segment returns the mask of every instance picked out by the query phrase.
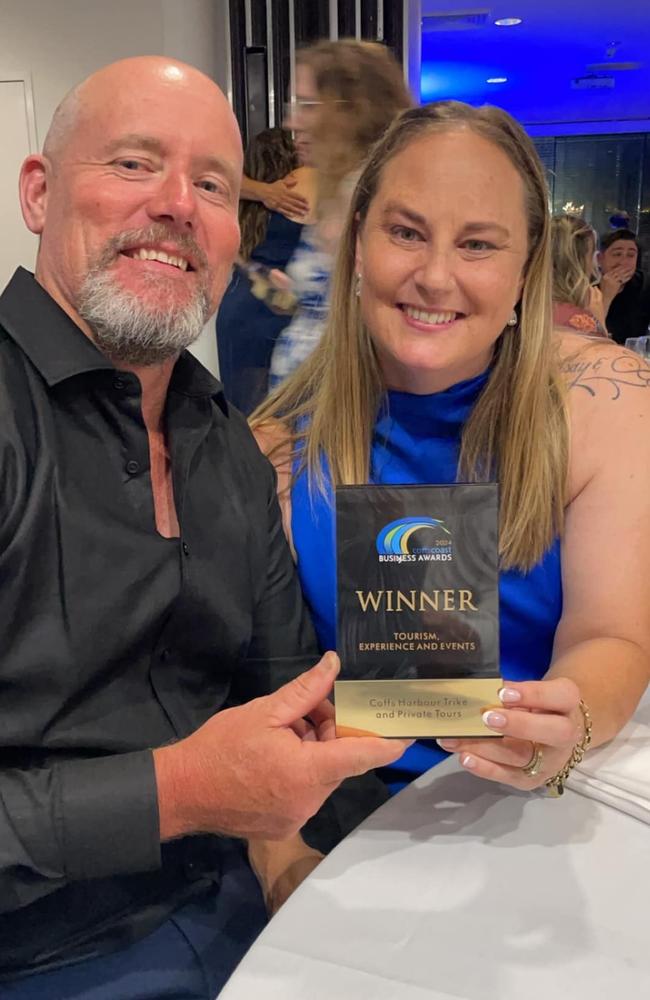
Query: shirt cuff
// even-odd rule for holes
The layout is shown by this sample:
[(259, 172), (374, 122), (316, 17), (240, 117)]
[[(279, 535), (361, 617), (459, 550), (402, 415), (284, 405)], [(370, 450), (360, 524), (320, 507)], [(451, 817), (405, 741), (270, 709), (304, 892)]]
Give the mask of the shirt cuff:
[(161, 861), (157, 789), (152, 751), (146, 750), (94, 759), (67, 761), (58, 766), (59, 800), (59, 820), (66, 877), (72, 880), (96, 878), (154, 870), (160, 867)]

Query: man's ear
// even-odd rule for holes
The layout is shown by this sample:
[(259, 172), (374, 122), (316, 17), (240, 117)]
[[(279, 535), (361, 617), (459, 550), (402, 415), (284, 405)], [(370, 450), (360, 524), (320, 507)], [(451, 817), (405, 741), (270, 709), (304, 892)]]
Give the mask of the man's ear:
[(28, 229), (37, 236), (42, 233), (45, 223), (48, 195), (48, 177), (49, 173), (48, 164), (44, 157), (37, 155), (30, 155), (24, 162), (21, 168), (19, 183), (19, 191), (22, 214)]

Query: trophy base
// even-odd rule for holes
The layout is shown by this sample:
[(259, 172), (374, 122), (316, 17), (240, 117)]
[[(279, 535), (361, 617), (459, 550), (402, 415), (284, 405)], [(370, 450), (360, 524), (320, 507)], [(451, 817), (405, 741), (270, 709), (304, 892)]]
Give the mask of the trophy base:
[(481, 714), (491, 707), (502, 707), (497, 694), (503, 685), (501, 677), (482, 678), (357, 680), (339, 680), (334, 683), (336, 736), (375, 736), (401, 738), (474, 738), (478, 737), (499, 738), (503, 735), (488, 728), (483, 721)]

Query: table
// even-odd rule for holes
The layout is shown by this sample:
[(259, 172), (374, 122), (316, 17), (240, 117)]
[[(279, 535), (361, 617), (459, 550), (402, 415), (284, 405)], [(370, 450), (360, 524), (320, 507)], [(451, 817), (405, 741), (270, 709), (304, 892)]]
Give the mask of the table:
[(650, 997), (650, 829), (645, 823), (567, 789), (561, 800), (517, 792), (484, 782), (464, 771), (453, 757), (417, 780), (378, 810), (332, 852), (273, 918), (220, 995), (221, 1000), (498, 1000), (623, 1000)]

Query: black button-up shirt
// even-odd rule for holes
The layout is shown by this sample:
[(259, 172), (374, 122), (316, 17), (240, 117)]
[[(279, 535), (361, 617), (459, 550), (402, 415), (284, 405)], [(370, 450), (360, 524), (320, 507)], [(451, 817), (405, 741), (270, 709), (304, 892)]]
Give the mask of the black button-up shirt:
[(613, 339), (620, 344), (624, 344), (627, 338), (639, 337), (648, 334), (650, 321), (650, 277), (646, 278), (642, 271), (637, 270), (630, 280), (626, 283), (618, 294), (613, 298), (606, 317), (606, 325)]
[(155, 526), (147, 432), (142, 418), (140, 382), (132, 373), (116, 370), (28, 273), (19, 269), (0, 301), (0, 975), (10, 976), (118, 947), (155, 926), (183, 901), (218, 880), (222, 840), (211, 837), (190, 838), (161, 846), (152, 748), (189, 734), (218, 709), (271, 689), (315, 662), (315, 646), (282, 530), (272, 468), (259, 452), (241, 414), (226, 405), (219, 383), (188, 353), (174, 367), (165, 410), (180, 538), (162, 538)]

